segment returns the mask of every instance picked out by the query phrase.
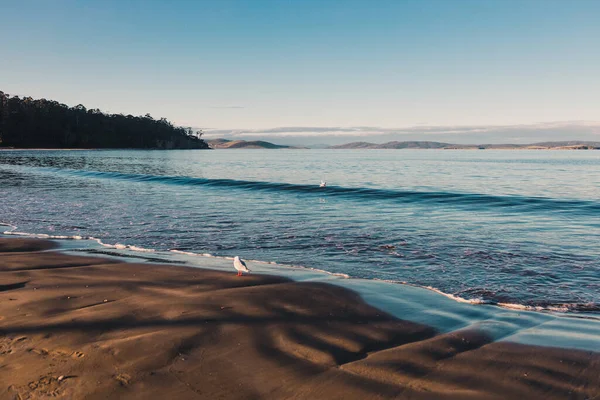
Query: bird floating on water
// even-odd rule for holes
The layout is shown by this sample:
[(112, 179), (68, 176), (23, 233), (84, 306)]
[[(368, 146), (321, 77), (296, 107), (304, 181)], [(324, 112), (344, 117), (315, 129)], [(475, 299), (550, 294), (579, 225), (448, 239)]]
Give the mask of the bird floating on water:
[(321, 180), (320, 185), (320, 187), (326, 187), (327, 183), (325, 181)]
[(250, 272), (250, 271), (247, 267), (245, 262), (238, 256), (235, 256), (233, 262), (234, 268), (238, 271), (237, 276), (242, 276), (243, 271), (244, 272)]

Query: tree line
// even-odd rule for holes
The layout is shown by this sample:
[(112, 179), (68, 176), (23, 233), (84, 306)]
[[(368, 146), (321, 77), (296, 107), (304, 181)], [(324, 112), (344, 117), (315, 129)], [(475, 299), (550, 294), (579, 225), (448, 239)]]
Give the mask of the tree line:
[(82, 104), (72, 107), (52, 100), (13, 96), (0, 91), (0, 147), (33, 148), (130, 148), (153, 149), (209, 149), (207, 143), (201, 139), (202, 131), (194, 132), (191, 128), (177, 127), (164, 118), (156, 120), (151, 115), (139, 116), (104, 113), (98, 109), (87, 109)]

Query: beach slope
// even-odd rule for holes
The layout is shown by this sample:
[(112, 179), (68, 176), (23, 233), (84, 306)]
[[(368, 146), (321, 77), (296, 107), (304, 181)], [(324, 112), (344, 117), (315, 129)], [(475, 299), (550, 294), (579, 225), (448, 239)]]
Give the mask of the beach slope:
[(366, 304), (355, 292), (323, 283), (295, 282), (281, 277), (249, 274), (238, 278), (232, 267), (232, 273), (170, 265), (130, 263), (98, 257), (68, 255), (52, 250), (52, 242), (30, 239), (0, 239), (0, 399), (25, 399), (49, 396), (71, 399), (159, 399), (367, 399), (388, 398), (417, 399), (587, 399), (600, 398), (600, 354), (594, 352), (494, 342), (483, 333), (468, 329), (440, 335), (431, 327), (400, 320)]

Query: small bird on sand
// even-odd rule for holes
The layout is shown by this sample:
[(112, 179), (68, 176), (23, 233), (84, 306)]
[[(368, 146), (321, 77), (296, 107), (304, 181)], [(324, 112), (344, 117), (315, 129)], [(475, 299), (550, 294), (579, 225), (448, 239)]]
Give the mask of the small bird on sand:
[(245, 263), (239, 256), (235, 256), (233, 262), (234, 268), (238, 271), (237, 276), (242, 276), (243, 271), (244, 272), (250, 272)]
[(320, 187), (326, 187), (327, 183), (325, 181), (321, 180), (320, 185)]

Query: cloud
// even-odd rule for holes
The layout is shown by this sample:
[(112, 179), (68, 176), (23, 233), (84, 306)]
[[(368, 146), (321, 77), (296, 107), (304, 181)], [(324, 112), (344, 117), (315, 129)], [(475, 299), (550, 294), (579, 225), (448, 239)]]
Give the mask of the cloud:
[(544, 134), (553, 140), (561, 140), (555, 138), (562, 136), (564, 140), (577, 139), (582, 135), (586, 138), (600, 134), (600, 122), (594, 121), (563, 121), (559, 122), (548, 122), (533, 124), (507, 125), (443, 126), (436, 126), (422, 125), (398, 128), (388, 128), (363, 126), (353, 127), (279, 127), (263, 129), (205, 129), (205, 136), (209, 138), (223, 137), (248, 138), (337, 138), (346, 137), (350, 139), (360, 137), (365, 139), (416, 140), (439, 140), (444, 139), (462, 142), (467, 141), (481, 143), (486, 140), (514, 140), (519, 142), (538, 139), (545, 140)]
[(246, 107), (242, 106), (238, 106), (232, 105), (234, 106), (210, 106), (207, 108), (216, 109), (243, 109)]

